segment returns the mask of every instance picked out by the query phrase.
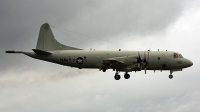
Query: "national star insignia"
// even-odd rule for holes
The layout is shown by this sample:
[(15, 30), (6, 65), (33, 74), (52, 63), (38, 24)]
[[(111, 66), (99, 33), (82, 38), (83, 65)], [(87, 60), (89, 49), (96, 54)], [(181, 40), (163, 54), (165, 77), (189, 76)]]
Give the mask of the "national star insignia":
[(76, 60), (79, 62), (77, 63), (83, 63), (83, 60), (81, 59)]

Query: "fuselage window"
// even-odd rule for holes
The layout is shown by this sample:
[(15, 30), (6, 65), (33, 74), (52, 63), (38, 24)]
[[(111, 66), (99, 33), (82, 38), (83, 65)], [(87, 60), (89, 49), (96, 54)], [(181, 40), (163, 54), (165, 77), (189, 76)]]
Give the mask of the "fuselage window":
[(87, 59), (85, 55), (84, 57), (84, 61), (87, 62)]

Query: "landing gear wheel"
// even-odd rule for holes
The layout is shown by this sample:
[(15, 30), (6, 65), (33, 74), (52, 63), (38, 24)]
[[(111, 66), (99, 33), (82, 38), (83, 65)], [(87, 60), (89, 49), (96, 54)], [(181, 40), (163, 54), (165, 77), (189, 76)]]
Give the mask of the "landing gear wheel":
[(169, 75), (169, 78), (172, 79), (173, 77), (173, 75)]
[(130, 75), (129, 74), (125, 74), (124, 77), (125, 79), (129, 79), (130, 77)]
[(115, 80), (118, 80), (122, 77), (120, 75), (116, 75), (114, 76)]
[(103, 72), (106, 72), (106, 69), (103, 69)]

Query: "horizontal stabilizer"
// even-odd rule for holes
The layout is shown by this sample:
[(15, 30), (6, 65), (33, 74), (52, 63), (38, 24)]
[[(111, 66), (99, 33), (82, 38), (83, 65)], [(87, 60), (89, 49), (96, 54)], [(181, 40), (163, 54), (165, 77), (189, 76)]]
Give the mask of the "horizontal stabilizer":
[(6, 53), (24, 53), (21, 51), (6, 51)]
[(52, 53), (45, 51), (37, 49), (32, 49), (36, 54), (43, 55), (48, 55), (52, 54)]

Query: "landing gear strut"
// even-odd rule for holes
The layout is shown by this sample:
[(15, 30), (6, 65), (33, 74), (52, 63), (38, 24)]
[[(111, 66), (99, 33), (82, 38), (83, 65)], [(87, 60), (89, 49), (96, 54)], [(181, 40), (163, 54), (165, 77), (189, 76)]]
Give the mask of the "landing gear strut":
[(174, 78), (173, 77), (172, 73), (174, 72), (170, 70), (169, 80), (170, 79)]
[(125, 79), (129, 79), (130, 77), (131, 76), (127, 73), (125, 73), (124, 77)]
[(116, 79), (114, 80), (119, 80), (121, 77), (118, 72), (117, 70), (114, 77)]

